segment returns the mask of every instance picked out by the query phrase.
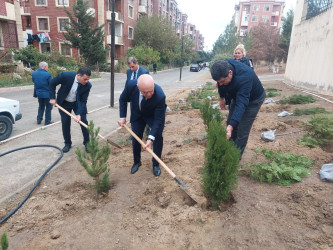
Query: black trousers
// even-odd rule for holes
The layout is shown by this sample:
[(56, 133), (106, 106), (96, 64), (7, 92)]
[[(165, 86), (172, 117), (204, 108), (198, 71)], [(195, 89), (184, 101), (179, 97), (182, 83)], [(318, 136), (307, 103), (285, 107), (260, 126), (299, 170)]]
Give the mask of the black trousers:
[[(134, 133), (141, 139), (142, 139), (145, 127), (146, 127), (146, 121), (142, 119), (136, 121), (131, 123), (131, 126)], [(163, 146), (163, 140), (162, 131), (160, 135), (155, 135), (155, 139), (153, 143), (153, 151), (160, 159), (161, 157)], [(133, 136), (132, 141), (132, 147), (133, 151), (134, 163), (138, 163), (141, 162), (141, 145)], [(152, 160), (153, 166), (158, 166), (159, 164), (153, 157)], [(147, 124), (151, 127), (153, 125), (151, 124)]]
[[(238, 126), (233, 129), (232, 134), (230, 140), (234, 141), (236, 146), (240, 149), (242, 155), (244, 151), (249, 137), (250, 131), (252, 127), (254, 121), (266, 96), (265, 91), (264, 93), (261, 97), (256, 100), (250, 102), (245, 110), (244, 114), (239, 123)], [(232, 100), (227, 121), (227, 125), (233, 113), (236, 104), (235, 100)]]
[[(72, 144), (71, 137), (71, 131), (70, 133), (71, 126), (71, 117), (59, 109), (59, 112), (61, 116), (62, 128), (63, 136), (65, 145), (70, 145)], [(77, 113), (77, 103), (75, 102), (69, 102), (65, 101), (62, 103), (62, 107), (70, 113), (71, 113), (73, 110), (76, 115)], [(80, 124), (81, 129), (83, 136), (83, 144), (85, 144), (89, 142), (89, 133), (87, 129), (88, 128), (86, 128)], [(86, 114), (82, 115), (81, 116), (81, 121), (86, 124), (88, 125)]]

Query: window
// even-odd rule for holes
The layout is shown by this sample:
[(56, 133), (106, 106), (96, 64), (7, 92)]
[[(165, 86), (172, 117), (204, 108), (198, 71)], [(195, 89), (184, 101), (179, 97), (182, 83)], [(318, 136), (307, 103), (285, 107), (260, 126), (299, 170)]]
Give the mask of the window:
[(71, 56), (71, 47), (67, 44), (60, 43), (60, 53), (65, 56)]
[(2, 22), (0, 22), (0, 48), (4, 48), (3, 31), (2, 33)]
[(36, 17), (37, 19), (37, 30), (40, 31), (49, 31), (49, 18), (47, 17)]
[(69, 18), (58, 18), (58, 30), (59, 32), (63, 32), (67, 30), (65, 28), (66, 26), (69, 27)]
[(134, 10), (133, 6), (129, 5), (128, 8), (128, 17), (132, 18), (133, 20), (134, 16)]
[(43, 43), (39, 44), (41, 45), (41, 53), (47, 53), (51, 52), (50, 43)]
[(133, 40), (133, 28), (132, 27), (128, 27), (128, 39)]
[(56, 6), (69, 6), (69, 0), (56, 0)]
[(254, 5), (253, 7), (253, 11), (259, 11), (260, 6), (258, 5)]
[(258, 16), (252, 16), (251, 21), (254, 22), (258, 22)]
[(264, 11), (267, 11), (265, 12), (270, 11), (270, 6), (269, 5), (265, 5), (264, 7)]
[(35, 5), (38, 6), (47, 6), (47, 0), (35, 0)]
[(262, 16), (262, 22), (267, 22), (268, 20), (268, 16)]

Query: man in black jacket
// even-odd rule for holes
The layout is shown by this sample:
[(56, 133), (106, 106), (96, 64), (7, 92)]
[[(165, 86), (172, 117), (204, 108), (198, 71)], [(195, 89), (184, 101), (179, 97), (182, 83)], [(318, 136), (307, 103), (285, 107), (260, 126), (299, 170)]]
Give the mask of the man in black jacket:
[[(76, 118), (76, 122), (82, 121), (84, 123), (88, 125), (87, 116), (87, 107), (86, 105), (90, 90), (92, 86), (89, 81), (91, 74), (91, 70), (86, 67), (82, 67), (76, 72), (65, 72), (61, 73), (52, 80), (50, 84), (50, 103), (53, 105), (57, 104), (61, 106), (70, 113), (74, 111)], [(71, 123), (71, 117), (59, 109), (60, 116), (61, 114), (62, 129), (64, 140), (65, 145), (62, 151), (65, 153), (69, 151), (72, 145), (70, 129)], [(89, 132), (84, 126), (80, 125), (82, 130), (83, 138), (83, 142), (87, 152), (87, 144), (89, 141)], [(62, 84), (57, 93), (57, 100), (55, 94), (56, 85)]]
[(233, 140), (238, 148), (239, 148), (242, 154), (246, 146), (252, 125), (266, 96), (265, 91), (259, 79), (252, 69), (246, 65), (238, 61), (230, 59), (226, 59), (228, 60), (215, 62), (211, 69), (212, 78), (218, 83), (218, 90), (220, 97), (220, 109), (226, 109), (226, 104), (230, 106), (227, 122), (227, 139)]

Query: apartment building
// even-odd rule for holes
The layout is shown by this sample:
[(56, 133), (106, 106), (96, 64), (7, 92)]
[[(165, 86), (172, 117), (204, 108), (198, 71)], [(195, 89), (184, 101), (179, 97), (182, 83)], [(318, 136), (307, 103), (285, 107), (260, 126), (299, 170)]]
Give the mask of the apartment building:
[[(77, 49), (73, 49), (66, 45), (64, 35), (66, 23), (69, 19), (64, 9), (65, 8), (71, 11), (71, 5), (75, 4), (76, 0), (0, 0), (0, 52), (8, 50), (10, 48), (21, 48), (31, 44), (42, 53), (48, 52), (51, 50), (56, 50), (67, 56), (76, 57), (80, 54)], [(154, 14), (168, 19), (174, 27), (176, 32), (179, 36), (188, 34), (194, 42), (196, 51), (202, 50), (204, 40), (200, 32), (196, 30), (194, 25), (187, 24), (187, 15), (180, 12), (176, 0), (115, 0), (115, 59), (117, 60), (126, 55), (127, 50), (133, 46), (134, 32), (137, 21), (141, 16), (146, 15), (150, 16)], [(105, 24), (105, 45), (111, 45), (111, 34), (112, 0), (89, 0), (88, 4), (90, 12), (95, 14), (95, 21), (100, 25)], [(190, 33), (186, 27), (193, 27), (194, 28)], [(110, 63), (110, 58), (108, 54), (108, 60)]]
[(257, 26), (261, 22), (268, 22), (272, 26), (277, 28), (281, 28), (282, 24), (282, 16), (285, 5), (285, 0), (240, 0), (239, 4), (235, 5), (235, 13), (233, 18), (236, 26), (240, 36), (245, 36), (249, 32), (252, 27)]
[(22, 29), (22, 25), (20, 15), (20, 6), (18, 2), (14, 1), (8, 1), (0, 0), (0, 57), (10, 48), (16, 48), (23, 47), (23, 43), (18, 42), (23, 41), (22, 32), (18, 32)]

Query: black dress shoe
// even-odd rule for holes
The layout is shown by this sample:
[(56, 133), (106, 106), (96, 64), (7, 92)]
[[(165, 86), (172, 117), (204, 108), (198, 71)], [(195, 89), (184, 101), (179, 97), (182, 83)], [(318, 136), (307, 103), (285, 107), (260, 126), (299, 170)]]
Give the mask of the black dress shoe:
[(70, 150), (71, 146), (72, 145), (65, 145), (63, 149), (61, 150), (65, 153), (66, 153)]
[(139, 167), (141, 166), (141, 162), (133, 164), (132, 168), (131, 169), (131, 174), (133, 174), (138, 171)]
[(37, 124), (41, 124), (42, 120), (37, 120)]
[(160, 176), (161, 172), (161, 170), (159, 166), (153, 166), (153, 174), (156, 176)]

